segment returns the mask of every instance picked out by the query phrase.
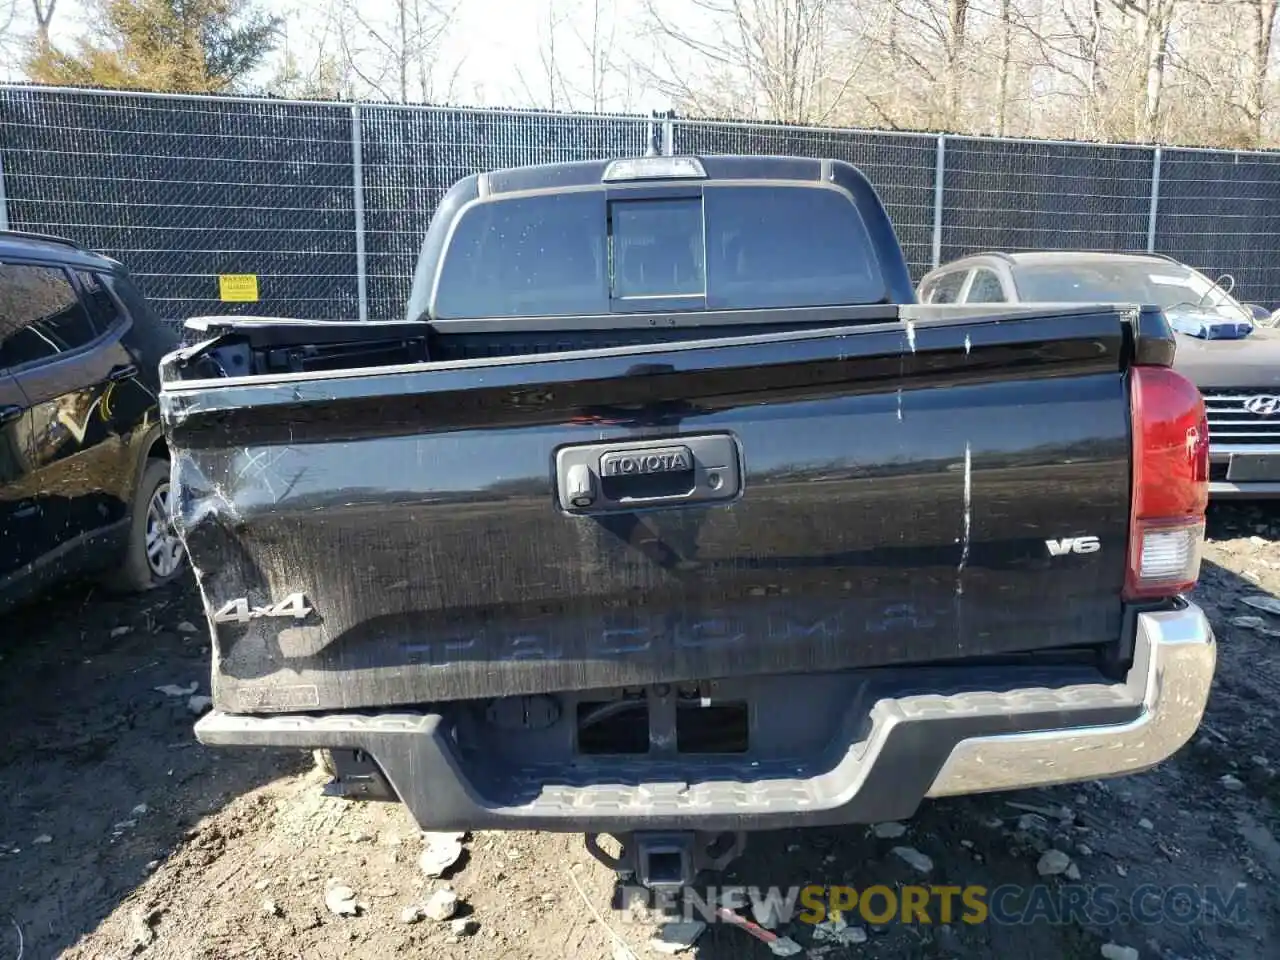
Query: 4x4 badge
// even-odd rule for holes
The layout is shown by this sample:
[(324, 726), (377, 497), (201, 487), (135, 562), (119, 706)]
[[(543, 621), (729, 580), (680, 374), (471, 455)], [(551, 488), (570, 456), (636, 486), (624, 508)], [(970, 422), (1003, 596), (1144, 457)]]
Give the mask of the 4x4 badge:
[(263, 607), (251, 607), (247, 598), (240, 598), (230, 601), (213, 614), (213, 620), (216, 624), (229, 622), (246, 623), (258, 618), (292, 618), (300, 620), (305, 619), (313, 610), (307, 603), (307, 599), (304, 593), (294, 593), (276, 603)]

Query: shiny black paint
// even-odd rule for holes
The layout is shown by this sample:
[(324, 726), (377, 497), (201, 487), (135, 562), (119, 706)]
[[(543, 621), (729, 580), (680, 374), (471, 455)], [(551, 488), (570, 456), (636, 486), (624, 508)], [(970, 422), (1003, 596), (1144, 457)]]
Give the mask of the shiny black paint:
[(45, 585), (68, 576), (111, 568), (120, 562), (137, 483), (148, 456), (166, 453), (158, 419), (159, 360), (179, 342), (176, 334), (157, 320), (121, 264), (63, 243), (36, 241), (20, 235), (0, 235), (0, 261), (92, 271), (104, 277), (125, 310), (119, 320), (86, 347), (0, 373), (0, 407), (21, 408), (13, 420), (0, 426), (0, 610), (28, 597)]
[[(1010, 318), (951, 317), (587, 352), (240, 381), (168, 382), (162, 400), (181, 498), (178, 518), (211, 611), (242, 597), (261, 607), (301, 591), (315, 611), (302, 623), (276, 618), (216, 624), (215, 697), (223, 710), (264, 712), (383, 705), (665, 681), (919, 662), (1118, 641), (1128, 521), (1130, 445), (1125, 371), (1135, 344), (1130, 316), (1099, 308)], [(601, 518), (568, 517), (553, 499), (552, 454), (561, 443), (729, 432), (744, 451), (745, 490), (731, 506), (653, 509)], [(1050, 558), (1045, 539), (1098, 535), (1099, 553)]]
[(39, 537), (38, 514), (34, 504), (26, 501), (19, 484), (28, 469), (29, 458), (27, 448), (29, 430), (27, 425), (28, 407), (25, 396), (12, 375), (0, 372), (0, 446), (0, 529), (3, 533), (4, 545), (0, 549), (0, 583), (28, 561)]

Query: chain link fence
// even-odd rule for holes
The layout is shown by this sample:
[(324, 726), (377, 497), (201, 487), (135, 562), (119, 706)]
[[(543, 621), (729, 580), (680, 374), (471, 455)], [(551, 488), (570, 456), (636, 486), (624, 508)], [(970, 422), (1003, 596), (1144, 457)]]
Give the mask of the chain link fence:
[[(641, 117), (125, 93), (0, 86), (0, 227), (63, 235), (123, 261), (166, 318), (233, 312), (312, 318), (398, 318), (407, 296), (418, 248), (441, 194), (460, 177), (482, 170), (562, 160), (643, 155), (654, 142), (679, 154), (756, 153), (843, 159), (861, 167), (885, 201), (916, 279), (935, 264), (980, 250), (1083, 249), (1164, 252), (1212, 275), (1231, 274), (1241, 298), (1274, 306), (1280, 303), (1280, 154), (1030, 141)], [(259, 301), (233, 304), (220, 299), (218, 277), (249, 273), (258, 277)]]
[(1154, 229), (1157, 250), (1213, 274), (1228, 273), (1236, 280), (1236, 296), (1272, 307), (1280, 306), (1280, 153), (1230, 152), (1163, 148), (1158, 155), (1159, 185)]
[(993, 140), (947, 137), (942, 146), (945, 170), (942, 193), (940, 258), (943, 263), (983, 248), (1013, 252), (1029, 250), (1072, 250), (1143, 251), (1149, 249), (1149, 219), (1154, 152), (1144, 148), (1011, 140)]
[(528, 164), (644, 154), (648, 146), (649, 122), (646, 118), (431, 109), (368, 105), (351, 108), (356, 121), (362, 162), (355, 181), (361, 183), (368, 308), (358, 315), (379, 319), (400, 317), (406, 304), (415, 263), (430, 218), (441, 196), (456, 181), (475, 172)]
[(257, 273), (263, 297), (254, 312), (324, 318), (352, 316), (357, 312), (350, 108), (197, 98), (168, 98), (0, 90), (0, 152), (10, 228), (65, 236), (119, 260), (132, 270), (163, 316), (178, 318), (221, 311), (217, 278), (219, 274)]
[(684, 154), (767, 154), (843, 160), (857, 165), (875, 186), (892, 219), (912, 271), (916, 279), (931, 266), (937, 138), (930, 135), (898, 134), (825, 128), (802, 128), (763, 124), (675, 120), (674, 125), (674, 152)]

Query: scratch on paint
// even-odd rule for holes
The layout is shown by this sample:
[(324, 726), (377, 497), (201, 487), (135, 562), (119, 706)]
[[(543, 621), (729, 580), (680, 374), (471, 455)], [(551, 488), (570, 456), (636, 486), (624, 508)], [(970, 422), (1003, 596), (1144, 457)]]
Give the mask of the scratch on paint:
[(964, 341), (965, 351), (966, 355), (969, 355), (971, 351), (971, 341), (970, 337), (967, 333)]
[(250, 468), (254, 467), (258, 462), (267, 456), (268, 450), (264, 449), (255, 455), (251, 451), (249, 447), (243, 447), (242, 453), (245, 460), (244, 464), (235, 477), (233, 482), (238, 482)]
[[(272, 449), (267, 447), (254, 456), (248, 447), (243, 448), (242, 452), (247, 461), (239, 471), (232, 482), (233, 486), (238, 487), (242, 479), (261, 481), (271, 495), (274, 504), (282, 500), (271, 480), (284, 481), (276, 469), (276, 464), (291, 451), (291, 447)], [(289, 484), (289, 489), (301, 476), (300, 472)], [(253, 472), (246, 478), (246, 474), (252, 469)]]
[(902, 406), (903, 394), (902, 388), (898, 388), (896, 391), (897, 413), (897, 419), (901, 422), (903, 419), (903, 410)]
[(907, 338), (910, 349), (912, 353), (916, 353), (916, 348), (914, 324), (910, 318), (905, 321)]
[(963, 573), (969, 557), (971, 534), (971, 445), (967, 442), (965, 447), (964, 470), (964, 502), (961, 558), (958, 565), (957, 574), (956, 595), (960, 597), (963, 593)]

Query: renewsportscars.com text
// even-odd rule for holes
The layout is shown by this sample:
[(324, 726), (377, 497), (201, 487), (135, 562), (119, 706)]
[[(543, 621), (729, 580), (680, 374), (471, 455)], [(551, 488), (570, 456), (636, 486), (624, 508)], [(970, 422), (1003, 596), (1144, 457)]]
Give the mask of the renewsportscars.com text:
[(872, 885), (865, 887), (814, 884), (801, 887), (716, 886), (659, 892), (638, 886), (620, 887), (614, 902), (623, 922), (635, 915), (638, 905), (689, 920), (717, 921), (716, 907), (767, 913), (782, 923), (793, 921), (818, 925), (837, 913), (848, 922), (922, 924), (1110, 924), (1118, 922), (1193, 924), (1223, 920), (1240, 923), (1246, 911), (1247, 888), (1185, 885), (1162, 886), (1144, 885), (1128, 892), (1107, 884), (966, 886), (954, 885)]

